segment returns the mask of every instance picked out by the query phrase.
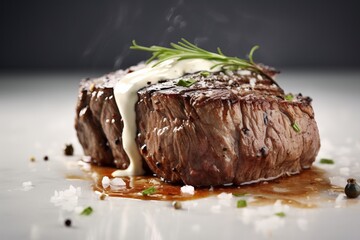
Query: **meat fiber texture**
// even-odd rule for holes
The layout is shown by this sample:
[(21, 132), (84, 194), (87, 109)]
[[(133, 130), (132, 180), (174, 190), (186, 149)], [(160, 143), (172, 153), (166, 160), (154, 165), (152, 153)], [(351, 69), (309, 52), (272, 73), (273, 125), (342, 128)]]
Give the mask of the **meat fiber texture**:
[[(274, 72), (267, 69), (267, 75), (246, 71), (230, 71), (207, 74), (197, 73), (186, 75), (176, 79), (163, 80), (155, 84), (149, 85), (138, 91), (139, 99), (135, 107), (137, 119), (137, 142), (145, 169), (169, 182), (198, 186), (213, 186), (227, 184), (241, 185), (241, 184), (273, 179), (285, 175), (294, 174), (312, 166), (320, 147), (320, 138), (311, 103), (311, 99), (298, 94), (291, 100), (286, 100), (284, 92), (272, 79)], [(90, 156), (93, 163), (114, 166), (121, 169), (127, 169), (129, 160), (122, 146), (122, 134), (123, 124), (113, 94), (113, 90), (117, 81), (128, 72), (123, 70), (95, 79), (86, 79), (81, 82), (80, 87), (75, 125), (78, 137), (86, 155)], [(193, 79), (197, 82), (189, 87), (177, 86), (179, 79)], [(298, 126), (301, 131), (296, 131), (294, 124)]]

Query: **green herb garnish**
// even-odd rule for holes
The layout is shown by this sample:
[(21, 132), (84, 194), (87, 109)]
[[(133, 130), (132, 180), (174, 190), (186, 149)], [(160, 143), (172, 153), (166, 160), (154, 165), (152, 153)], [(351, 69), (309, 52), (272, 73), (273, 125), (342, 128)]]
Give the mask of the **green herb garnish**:
[(81, 215), (90, 216), (88, 215), (92, 214), (93, 210), (92, 207), (89, 206), (84, 209), (83, 210), (81, 213)]
[(247, 203), (246, 200), (242, 199), (240, 200), (238, 200), (237, 203), (237, 208), (242, 208), (247, 207)]
[(200, 48), (183, 38), (177, 43), (170, 43), (170, 48), (158, 46), (153, 46), (147, 47), (138, 45), (135, 40), (132, 41), (132, 45), (130, 49), (138, 50), (147, 51), (152, 53), (152, 57), (146, 62), (149, 63), (154, 60), (159, 60), (152, 66), (154, 67), (163, 62), (168, 60), (172, 60), (179, 61), (187, 59), (201, 59), (210, 60), (215, 62), (212, 68), (220, 67), (224, 70), (236, 70), (240, 69), (253, 71), (263, 75), (273, 81), (273, 79), (264, 72), (253, 60), (253, 55), (255, 51), (260, 47), (255, 45), (250, 51), (248, 55), (248, 60), (235, 57), (229, 57), (224, 55), (220, 48), (217, 48), (217, 52), (211, 52), (201, 48)]
[(279, 212), (274, 214), (277, 216), (280, 217), (284, 217), (287, 215), (283, 212)]
[(294, 98), (293, 94), (290, 93), (284, 96), (284, 98), (285, 100), (291, 102)]
[(297, 123), (293, 123), (292, 126), (292, 127), (297, 133), (301, 132), (301, 130)]
[(231, 194), (235, 197), (242, 197), (246, 195), (248, 193), (233, 193)]
[(141, 192), (143, 196), (147, 196), (155, 193), (156, 192), (156, 188), (153, 186), (151, 187), (150, 187), (146, 189)]
[(320, 158), (320, 163), (323, 164), (334, 164), (334, 160), (330, 159), (322, 158), (321, 160)]
[(201, 71), (203, 72), (200, 72), (200, 75), (204, 77), (208, 77), (210, 74), (210, 72), (205, 71)]
[(191, 79), (180, 79), (176, 85), (178, 86), (189, 87), (197, 82), (195, 81), (197, 80)]

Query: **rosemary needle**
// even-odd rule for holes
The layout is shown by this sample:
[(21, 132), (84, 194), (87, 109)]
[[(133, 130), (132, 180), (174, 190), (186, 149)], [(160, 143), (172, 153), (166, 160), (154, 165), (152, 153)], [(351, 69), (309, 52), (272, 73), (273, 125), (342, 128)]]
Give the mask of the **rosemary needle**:
[(210, 60), (215, 62), (211, 68), (220, 67), (224, 70), (239, 70), (239, 69), (252, 71), (263, 75), (272, 80), (274, 80), (269, 76), (254, 62), (253, 57), (254, 52), (260, 47), (255, 45), (250, 51), (248, 55), (248, 59), (241, 59), (237, 57), (229, 57), (224, 55), (220, 48), (217, 48), (217, 52), (211, 52), (201, 48), (197, 46), (183, 38), (177, 43), (171, 43), (169, 49), (168, 47), (156, 46), (156, 45), (148, 47), (138, 45), (135, 40), (132, 41), (132, 45), (130, 49), (146, 51), (152, 53), (152, 57), (146, 62), (149, 63), (154, 60), (158, 61), (152, 66), (154, 67), (163, 62), (172, 59), (178, 61), (189, 59), (199, 59)]

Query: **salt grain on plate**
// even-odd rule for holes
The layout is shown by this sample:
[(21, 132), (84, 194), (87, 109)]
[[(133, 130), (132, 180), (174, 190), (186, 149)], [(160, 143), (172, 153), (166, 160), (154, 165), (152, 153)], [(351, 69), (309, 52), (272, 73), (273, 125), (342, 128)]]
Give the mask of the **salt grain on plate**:
[(110, 185), (110, 181), (109, 177), (105, 176), (102, 178), (102, 185), (104, 189), (108, 188)]
[(23, 182), (22, 185), (24, 187), (28, 187), (33, 186), (31, 181), (26, 181), (28, 182)]
[(339, 176), (335, 176), (333, 177), (329, 177), (330, 183), (333, 185), (344, 187), (346, 185), (347, 181), (347, 179), (343, 177)]
[(117, 189), (122, 188), (126, 186), (126, 184), (122, 178), (115, 178), (111, 179), (110, 183), (110, 187), (113, 189)]
[(228, 199), (232, 199), (233, 195), (231, 193), (227, 193), (223, 192), (219, 194), (216, 196), (220, 199), (227, 200)]
[(74, 186), (70, 185), (68, 189), (61, 191), (59, 191), (55, 190), (54, 195), (50, 198), (50, 202), (52, 202), (55, 206), (59, 206), (63, 209), (69, 211), (73, 211), (77, 205), (79, 196), (81, 195), (81, 188), (79, 187), (75, 188)]
[(233, 202), (231, 201), (233, 197), (234, 196), (230, 193), (226, 193), (224, 192), (219, 194), (218, 193), (217, 197), (219, 200), (219, 204), (223, 206), (227, 206), (229, 207), (233, 205)]
[(340, 193), (337, 197), (335, 201), (335, 208), (341, 208), (346, 206), (346, 195), (344, 193)]
[(22, 185), (24, 191), (27, 191), (33, 188), (33, 185), (31, 181), (25, 181), (27, 182), (23, 182)]
[(194, 193), (195, 191), (193, 186), (189, 185), (186, 185), (181, 187), (181, 191), (183, 194), (187, 194), (194, 195)]

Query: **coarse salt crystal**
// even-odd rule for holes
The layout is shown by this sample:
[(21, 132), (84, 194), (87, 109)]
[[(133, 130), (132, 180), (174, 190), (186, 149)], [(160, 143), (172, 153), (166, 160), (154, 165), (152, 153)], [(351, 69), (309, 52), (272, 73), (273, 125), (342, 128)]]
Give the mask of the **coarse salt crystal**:
[(110, 181), (109, 177), (105, 176), (102, 178), (102, 185), (104, 189), (109, 187), (110, 185)]
[(249, 85), (250, 83), (251, 88), (254, 88), (256, 83), (256, 78), (250, 78)]
[(341, 208), (346, 206), (346, 195), (344, 193), (340, 193), (335, 200), (335, 208)]
[(220, 199), (225, 199), (223, 200), (227, 199), (231, 199), (233, 197), (231, 193), (227, 193), (223, 192), (218, 195), (216, 196)]
[(333, 177), (329, 177), (330, 182), (332, 185), (341, 186), (345, 186), (347, 182), (346, 178), (339, 176), (335, 176)]
[(73, 211), (74, 209), (77, 205), (78, 199), (81, 194), (81, 188), (79, 187), (75, 188), (74, 186), (70, 185), (69, 189), (67, 189), (63, 191), (56, 191), (55, 189), (54, 195), (50, 198), (50, 202), (52, 202), (55, 206), (59, 206), (63, 208), (62, 209), (70, 211)]
[(219, 204), (223, 206), (228, 206), (229, 208), (232, 204), (232, 201), (231, 200), (233, 197), (231, 193), (226, 193), (225, 192), (218, 194), (217, 197), (219, 200)]
[(247, 75), (251, 75), (251, 72), (247, 70), (239, 70), (237, 73), (240, 75), (246, 76)]
[(22, 185), (24, 187), (28, 187), (33, 186), (31, 181), (25, 181), (27, 182), (23, 182)]
[(126, 184), (122, 178), (113, 178), (110, 182), (110, 186), (112, 187), (116, 186), (114, 187), (121, 187), (126, 186)]
[(22, 185), (24, 191), (27, 191), (33, 188), (33, 185), (31, 181), (25, 181), (27, 182), (23, 182)]
[(181, 192), (185, 194), (187, 194), (194, 195), (195, 191), (194, 187), (190, 185), (186, 185), (181, 187)]
[(91, 163), (91, 157), (89, 156), (83, 156), (82, 158), (82, 162), (83, 161), (86, 163)]
[(335, 201), (336, 202), (340, 202), (344, 200), (346, 196), (344, 193), (340, 193), (337, 197)]

